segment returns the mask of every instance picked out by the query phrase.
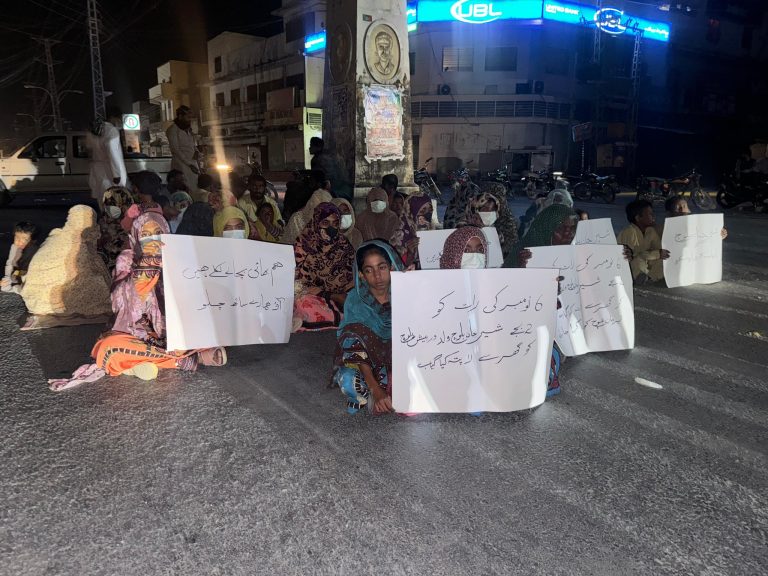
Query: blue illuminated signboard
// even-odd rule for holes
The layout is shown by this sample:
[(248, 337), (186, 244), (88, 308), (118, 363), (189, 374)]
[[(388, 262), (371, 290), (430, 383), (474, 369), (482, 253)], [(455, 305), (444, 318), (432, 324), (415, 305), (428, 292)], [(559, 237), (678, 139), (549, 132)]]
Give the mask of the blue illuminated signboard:
[(305, 37), (305, 53), (307, 54), (317, 52), (325, 49), (326, 45), (326, 33), (327, 32), (323, 31), (318, 33), (310, 35)]
[(407, 31), (410, 32), (417, 30), (417, 3), (408, 3), (406, 9), (406, 15)]
[(418, 5), (418, 22), (427, 22), (456, 21), (472, 24), (483, 24), (498, 20), (519, 19), (540, 19), (542, 14), (542, 0), (419, 0)]
[(665, 42), (669, 42), (670, 28), (667, 23), (652, 21), (643, 18), (632, 16), (617, 8), (605, 7), (598, 9), (594, 7), (564, 2), (545, 0), (543, 8), (543, 17), (547, 19), (572, 24), (593, 24), (602, 31), (614, 35), (618, 35), (642, 30), (644, 39), (655, 40)]

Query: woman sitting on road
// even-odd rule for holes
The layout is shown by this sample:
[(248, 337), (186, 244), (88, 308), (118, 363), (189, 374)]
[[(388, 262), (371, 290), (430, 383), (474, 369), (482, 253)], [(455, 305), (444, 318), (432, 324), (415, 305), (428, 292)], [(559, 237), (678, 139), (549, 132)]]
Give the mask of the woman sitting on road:
[(542, 211), (534, 220), (525, 236), (510, 252), (503, 263), (503, 267), (510, 268), (525, 267), (531, 256), (531, 252), (524, 248), (531, 247), (565, 245), (571, 244), (575, 236), (577, 221), (577, 216), (572, 209), (562, 204), (554, 204)]
[(344, 308), (344, 319), (337, 332), (337, 342), (333, 383), (339, 386), (346, 399), (346, 412), (353, 414), (366, 407), (373, 414), (392, 412), (391, 387), (392, 360), (391, 337), (390, 272), (403, 269), (400, 260), (392, 247), (380, 240), (372, 240), (361, 245), (356, 252), (354, 266), (354, 286), (347, 296)]
[(417, 232), (435, 230), (436, 226), (433, 217), (433, 205), (431, 200), (427, 195), (417, 194), (408, 197), (403, 208), (399, 231), (393, 236), (391, 243), (400, 256), (405, 266), (414, 266), (420, 269), (420, 264), (418, 251), (419, 241)]
[(518, 224), (517, 220), (511, 211), (506, 201), (506, 196), (493, 193), (489, 191), (477, 194), (470, 201), (465, 217), (459, 222), (459, 226), (469, 225), (481, 228), (493, 226), (497, 231), (503, 257), (506, 258), (516, 244), (518, 237)]
[(113, 328), (96, 342), (91, 354), (97, 364), (80, 366), (71, 379), (53, 380), (49, 381), (50, 388), (56, 392), (87, 382), (95, 381), (106, 374), (111, 376), (132, 375), (144, 380), (150, 380), (156, 377), (159, 369), (176, 369), (194, 372), (200, 364), (220, 366), (226, 363), (226, 351), (222, 348), (173, 352), (166, 350), (166, 333), (162, 276), (162, 257), (160, 235), (171, 233), (163, 217), (151, 211), (138, 216), (134, 221), (130, 237), (130, 247), (122, 252), (117, 262), (111, 297), (112, 305), (116, 318)]
[(322, 330), (338, 327), (341, 319), (347, 293), (354, 284), (352, 272), (355, 252), (347, 239), (339, 230), (341, 217), (338, 208), (328, 201), (316, 207), (312, 221), (306, 226), (294, 245), (296, 265), (295, 274), (295, 294), (293, 330)]
[(521, 239), (526, 234), (534, 219), (544, 210), (553, 205), (563, 205), (569, 208), (573, 208), (573, 200), (569, 192), (563, 189), (558, 188), (551, 191), (544, 196), (541, 196), (535, 199), (520, 220), (520, 224), (518, 228), (518, 234)]
[(215, 213), (213, 220), (213, 226), (214, 236), (217, 237), (241, 239), (249, 239), (250, 229), (248, 221), (242, 210), (235, 206), (228, 206)]
[(488, 244), (483, 232), (479, 227), (471, 226), (465, 226), (457, 229), (449, 235), (445, 242), (440, 260), (440, 269), (483, 269), (488, 267)]
[(128, 232), (122, 227), (121, 222), (129, 208), (134, 202), (133, 197), (127, 188), (117, 186), (109, 189), (103, 194), (103, 212), (99, 220), (101, 235), (98, 242), (98, 248), (106, 262), (109, 270), (113, 269), (118, 256), (128, 243)]
[(280, 224), (275, 223), (275, 208), (272, 203), (264, 201), (256, 210), (256, 220), (251, 223), (251, 232), (250, 239), (255, 240), (274, 243), (278, 242), (283, 230)]
[(196, 201), (190, 206), (185, 211), (176, 233), (180, 235), (185, 235), (211, 237), (214, 235), (213, 225), (214, 211), (208, 202)]
[(352, 205), (348, 200), (341, 198), (335, 198), (331, 201), (339, 210), (341, 215), (340, 228), (342, 232), (355, 250), (361, 245), (363, 241), (361, 233), (355, 226), (355, 214)]
[[(687, 201), (683, 196), (677, 195), (667, 199), (665, 203), (665, 219), (670, 218), (690, 215), (691, 211)], [(659, 237), (663, 238), (664, 224), (662, 221), (661, 225), (657, 223), (655, 227)], [(727, 229), (724, 226), (721, 231), (721, 239), (726, 239), (728, 235)]]
[(305, 205), (299, 210), (292, 214), (283, 231), (280, 237), (280, 243), (294, 245), (302, 233), (307, 225), (312, 222), (316, 207), (322, 203), (329, 203), (333, 200), (331, 195), (326, 189), (317, 189), (313, 193)]
[(359, 231), (364, 242), (374, 239), (383, 239), (390, 243), (401, 227), (401, 220), (388, 206), (388, 195), (383, 188), (375, 187), (370, 190), (367, 196), (367, 202), (366, 209), (357, 216), (355, 226)]

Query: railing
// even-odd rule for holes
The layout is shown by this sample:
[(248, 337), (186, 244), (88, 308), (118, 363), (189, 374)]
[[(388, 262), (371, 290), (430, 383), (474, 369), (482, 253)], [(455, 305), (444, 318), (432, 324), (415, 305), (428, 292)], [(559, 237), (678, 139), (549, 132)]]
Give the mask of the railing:
[(475, 100), (465, 99), (435, 100), (419, 97), (411, 102), (412, 117), (417, 118), (543, 118), (559, 120), (569, 120), (571, 113), (571, 103), (546, 101), (540, 99), (532, 100)]

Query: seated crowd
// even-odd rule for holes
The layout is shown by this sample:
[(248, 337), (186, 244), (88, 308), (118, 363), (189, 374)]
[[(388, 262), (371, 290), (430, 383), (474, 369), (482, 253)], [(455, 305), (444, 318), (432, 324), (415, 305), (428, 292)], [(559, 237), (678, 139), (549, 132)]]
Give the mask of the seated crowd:
[[(130, 176), (130, 189), (115, 187), (105, 191), (98, 216), (90, 206), (72, 206), (65, 225), (55, 231), (38, 247), (35, 226), (27, 221), (17, 223), (1, 289), (20, 294), (30, 313), (25, 329), (74, 324), (114, 322), (92, 348), (95, 363), (80, 367), (71, 378), (51, 381), (52, 390), (61, 390), (104, 377), (125, 374), (148, 380), (156, 377), (160, 368), (193, 371), (200, 366), (222, 366), (228, 358), (224, 348), (170, 352), (166, 348), (161, 235), (170, 233), (292, 244), (295, 256), (293, 331), (337, 330), (337, 341), (332, 382), (342, 390), (350, 414), (364, 408), (376, 413), (391, 412), (391, 327), (390, 272), (420, 269), (418, 232), (438, 229), (436, 205), (427, 195), (398, 193), (396, 176), (388, 175), (368, 193), (363, 211), (356, 213), (349, 200), (333, 197), (330, 184), (322, 171), (312, 170), (301, 181), (289, 182), (281, 207), (264, 177), (255, 173), (246, 179), (234, 174), (223, 184), (208, 175), (201, 175), (195, 189), (190, 189), (179, 171), (169, 173), (165, 186), (157, 174), (145, 171)], [(506, 267), (526, 267), (532, 247), (571, 244), (578, 220), (588, 218), (585, 212), (577, 213), (567, 191), (557, 190), (532, 204), (521, 224), (508, 207), (505, 189), (492, 187), (483, 191), (458, 193), (452, 198), (444, 221), (456, 229), (447, 237), (440, 260), (440, 269), (475, 269), (488, 267), (488, 243), (482, 227), (495, 227)], [(670, 254), (661, 248), (661, 230), (656, 227), (652, 204), (638, 200), (627, 205), (628, 227), (619, 234), (636, 283), (655, 282), (663, 280), (662, 260)], [(555, 345), (551, 362), (548, 395), (559, 392), (558, 375), (562, 354)], [(690, 213), (684, 198), (672, 198), (667, 204), (667, 218)]]

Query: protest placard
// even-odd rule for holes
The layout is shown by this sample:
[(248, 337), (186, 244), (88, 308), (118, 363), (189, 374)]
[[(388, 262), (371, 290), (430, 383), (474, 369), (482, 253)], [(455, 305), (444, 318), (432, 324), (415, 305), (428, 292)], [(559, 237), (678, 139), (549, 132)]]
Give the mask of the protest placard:
[(634, 316), (632, 276), (628, 262), (624, 259), (622, 246), (611, 245), (584, 244), (576, 246), (553, 246), (530, 248), (532, 257), (527, 264), (527, 268), (558, 268), (563, 279), (560, 283), (560, 297), (561, 306), (557, 314), (557, 329), (555, 339), (558, 345), (567, 356), (574, 356), (592, 352), (629, 349), (634, 348)]
[(580, 220), (577, 225), (577, 230), (574, 239), (573, 244), (579, 245), (584, 244), (595, 244), (616, 245), (617, 242), (611, 219), (609, 217), (600, 219)]
[[(422, 269), (439, 269), (440, 265), (440, 259), (442, 255), (445, 242), (449, 235), (455, 231), (455, 229), (443, 229), (445, 230), (423, 231), (416, 232), (419, 239), (419, 257)], [(503, 258), (498, 233), (495, 227), (484, 227), (482, 229), (488, 243), (488, 268), (499, 268), (503, 263)]]
[(545, 400), (555, 325), (557, 270), (486, 269), (482, 270), (441, 270), (427, 273), (392, 273), (392, 295), (393, 407), (400, 412), (447, 412), (514, 411), (538, 406)]
[(723, 214), (699, 214), (668, 218), (665, 220), (662, 241), (662, 248), (670, 251), (670, 257), (663, 261), (664, 278), (669, 288), (700, 284), (710, 284), (722, 281), (722, 242), (721, 233), (724, 223)]
[(169, 350), (186, 350), (209, 347), (265, 343), (287, 343), (290, 336), (293, 309), (295, 260), (292, 246), (246, 240), (175, 235), (163, 235), (163, 277), (165, 296), (167, 343)]

